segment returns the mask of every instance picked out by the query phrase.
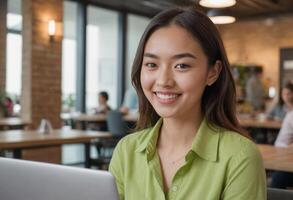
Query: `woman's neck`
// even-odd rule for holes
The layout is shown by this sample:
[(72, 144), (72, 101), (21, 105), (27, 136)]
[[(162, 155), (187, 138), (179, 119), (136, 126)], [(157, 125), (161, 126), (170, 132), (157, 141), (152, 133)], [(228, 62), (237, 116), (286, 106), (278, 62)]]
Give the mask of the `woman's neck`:
[(195, 137), (197, 130), (198, 130), (203, 118), (201, 114), (191, 117), (187, 118), (175, 118), (177, 119), (171, 118), (164, 118), (163, 121), (158, 142), (158, 147), (169, 149), (170, 151), (175, 150), (179, 148), (186, 148), (190, 149), (192, 144), (193, 138)]

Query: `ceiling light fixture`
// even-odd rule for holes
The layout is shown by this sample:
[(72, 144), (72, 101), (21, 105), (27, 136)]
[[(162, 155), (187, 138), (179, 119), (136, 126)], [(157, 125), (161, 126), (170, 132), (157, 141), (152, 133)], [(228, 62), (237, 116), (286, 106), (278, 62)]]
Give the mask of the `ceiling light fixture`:
[(204, 7), (215, 8), (221, 8), (230, 7), (236, 4), (236, 0), (200, 0), (199, 4)]
[(236, 18), (228, 13), (228, 11), (217, 9), (213, 9), (208, 11), (207, 16), (211, 19), (214, 24), (228, 24), (232, 23), (236, 21)]

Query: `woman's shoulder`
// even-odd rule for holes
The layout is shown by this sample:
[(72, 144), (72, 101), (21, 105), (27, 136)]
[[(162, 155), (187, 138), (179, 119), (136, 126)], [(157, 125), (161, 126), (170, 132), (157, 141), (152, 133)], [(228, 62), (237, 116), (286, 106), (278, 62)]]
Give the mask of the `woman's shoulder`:
[(129, 152), (130, 151), (135, 151), (148, 136), (150, 131), (152, 130), (152, 128), (148, 128), (146, 129), (145, 129), (131, 133), (122, 138), (117, 145), (117, 147), (115, 148)]
[(221, 154), (228, 157), (236, 157), (245, 159), (246, 158), (251, 158), (260, 159), (260, 154), (257, 145), (250, 139), (244, 136), (239, 133), (232, 131), (223, 131), (221, 134), (221, 138), (219, 144), (219, 148), (220, 154)]

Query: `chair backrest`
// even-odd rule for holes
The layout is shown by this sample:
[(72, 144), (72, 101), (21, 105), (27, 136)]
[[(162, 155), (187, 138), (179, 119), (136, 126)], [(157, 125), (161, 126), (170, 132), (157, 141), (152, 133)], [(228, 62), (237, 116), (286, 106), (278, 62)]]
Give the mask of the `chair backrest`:
[(269, 187), (267, 191), (268, 193), (268, 198), (266, 199), (271, 200), (293, 200), (293, 191), (281, 189), (270, 188)]
[(113, 136), (118, 136), (116, 137), (123, 136), (128, 132), (127, 122), (123, 119), (123, 114), (121, 112), (113, 110), (107, 112), (107, 124), (109, 132), (113, 134)]

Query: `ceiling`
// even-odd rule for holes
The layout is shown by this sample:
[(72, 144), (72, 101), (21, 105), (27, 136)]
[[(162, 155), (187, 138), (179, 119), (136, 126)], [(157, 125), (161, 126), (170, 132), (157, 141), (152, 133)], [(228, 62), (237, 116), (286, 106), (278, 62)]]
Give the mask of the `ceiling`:
[[(97, 4), (97, 5), (120, 10), (126, 10), (135, 13), (151, 17), (160, 11), (169, 7), (176, 6), (185, 6), (192, 5), (206, 13), (209, 10), (199, 5), (199, 0), (106, 0), (85, 0), (91, 3)], [(272, 17), (276, 15), (291, 13), (293, 14), (293, 0), (237, 0), (236, 5), (227, 9), (232, 14), (238, 19), (243, 19), (259, 17)]]

